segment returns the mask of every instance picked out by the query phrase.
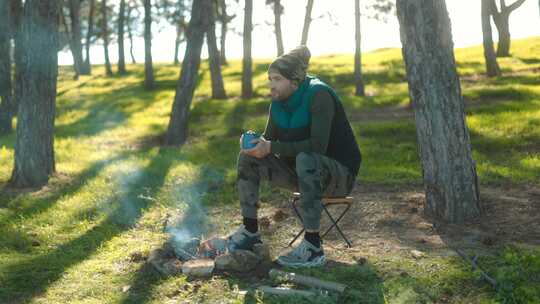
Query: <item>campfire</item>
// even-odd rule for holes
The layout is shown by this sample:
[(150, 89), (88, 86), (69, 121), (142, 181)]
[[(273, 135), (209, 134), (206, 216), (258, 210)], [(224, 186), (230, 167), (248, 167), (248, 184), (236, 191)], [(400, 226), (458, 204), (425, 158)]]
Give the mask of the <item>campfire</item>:
[(256, 268), (261, 262), (270, 260), (270, 256), (268, 247), (264, 245), (257, 245), (253, 251), (241, 250), (236, 250), (230, 253), (227, 248), (227, 240), (223, 238), (214, 237), (204, 240), (196, 238), (192, 238), (186, 241), (170, 240), (161, 248), (154, 250), (149, 256), (148, 261), (153, 265), (156, 270), (165, 275), (173, 275), (181, 273), (194, 277), (207, 277), (211, 276), (215, 269), (242, 272), (250, 271)]

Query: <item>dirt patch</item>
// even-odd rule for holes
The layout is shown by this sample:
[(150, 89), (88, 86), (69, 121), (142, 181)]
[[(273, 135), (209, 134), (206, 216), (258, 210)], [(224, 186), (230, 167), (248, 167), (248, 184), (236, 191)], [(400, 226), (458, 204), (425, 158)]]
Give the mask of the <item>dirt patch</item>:
[[(409, 249), (416, 248), (445, 254), (449, 248), (467, 248), (488, 249), (495, 246), (501, 246), (509, 244), (518, 244), (528, 246), (540, 246), (540, 188), (532, 186), (514, 186), (486, 187), (481, 187), (481, 200), (483, 204), (484, 214), (474, 221), (458, 225), (438, 222), (424, 214), (425, 197), (422, 187), (399, 188), (383, 186), (374, 186), (360, 187), (353, 192), (355, 203), (348, 216), (343, 220), (342, 227), (345, 233), (349, 235), (356, 247), (369, 247), (379, 249)], [(333, 233), (330, 237), (330, 244), (339, 245), (339, 235)]]
[[(359, 257), (386, 254), (397, 254), (411, 257), (411, 251), (418, 250), (434, 256), (443, 256), (456, 255), (454, 248), (469, 249), (480, 251), (486, 251), (510, 244), (531, 247), (540, 245), (540, 187), (527, 185), (515, 186), (481, 186), (481, 198), (485, 214), (474, 221), (458, 225), (438, 222), (424, 214), (425, 197), (422, 186), (418, 185), (398, 187), (375, 185), (363, 185), (352, 192), (356, 202), (339, 225), (353, 243), (353, 247), (349, 249), (336, 231), (332, 231), (323, 239), (328, 259), (344, 262), (354, 263)], [(300, 225), (291, 212), (287, 212), (288, 216), (280, 222), (273, 221), (261, 228), (264, 240), (271, 242), (272, 256), (277, 256), (300, 229)], [(287, 201), (262, 204), (261, 217), (271, 218), (278, 210), (287, 210)], [(321, 231), (330, 224), (328, 219), (323, 214)]]

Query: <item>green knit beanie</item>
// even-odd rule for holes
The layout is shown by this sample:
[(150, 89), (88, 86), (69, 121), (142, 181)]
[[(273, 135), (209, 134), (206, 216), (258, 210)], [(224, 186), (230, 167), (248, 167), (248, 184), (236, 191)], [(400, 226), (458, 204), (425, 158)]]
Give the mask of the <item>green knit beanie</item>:
[(280, 56), (271, 63), (269, 67), (269, 71), (273, 70), (278, 72), (286, 78), (298, 84), (305, 80), (309, 63), (311, 55), (309, 49), (305, 46), (302, 45), (297, 47), (289, 52)]

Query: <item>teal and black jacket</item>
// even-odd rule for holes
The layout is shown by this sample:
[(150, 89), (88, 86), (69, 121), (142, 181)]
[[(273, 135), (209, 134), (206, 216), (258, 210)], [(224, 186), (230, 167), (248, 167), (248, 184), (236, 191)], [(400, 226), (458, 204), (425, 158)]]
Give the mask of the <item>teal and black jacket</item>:
[(263, 136), (272, 142), (272, 153), (277, 154), (285, 158), (294, 159), (299, 152), (315, 152), (334, 159), (347, 167), (353, 176), (357, 175), (361, 161), (361, 154), (349, 122), (346, 115), (340, 99), (332, 88), (316, 77), (308, 76), (299, 86), (297, 90), (285, 101), (272, 101), (269, 112), (268, 122)]

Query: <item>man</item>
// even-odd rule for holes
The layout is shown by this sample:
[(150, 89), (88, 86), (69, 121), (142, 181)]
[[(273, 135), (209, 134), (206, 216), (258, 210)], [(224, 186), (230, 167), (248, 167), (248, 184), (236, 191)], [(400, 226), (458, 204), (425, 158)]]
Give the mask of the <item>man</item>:
[(318, 79), (306, 74), (310, 56), (309, 50), (304, 46), (300, 46), (288, 53), (277, 58), (269, 67), (268, 76), (272, 100), (267, 124), (263, 135), (254, 141), (255, 147), (247, 150), (241, 149), (238, 160), (238, 177), (237, 184), (244, 223), (238, 230), (228, 237), (229, 250), (242, 249), (251, 250), (255, 244), (261, 243), (257, 219), (259, 184), (262, 179), (268, 180), (273, 186), (284, 187), (301, 193), (300, 204), (300, 211), (306, 233), (301, 243), (290, 252), (279, 257), (277, 262), (284, 266), (297, 267), (308, 267), (324, 265), (325, 257), (319, 233), (323, 196), (343, 196), (350, 193), (360, 166), (361, 154), (339, 98), (332, 88)]

